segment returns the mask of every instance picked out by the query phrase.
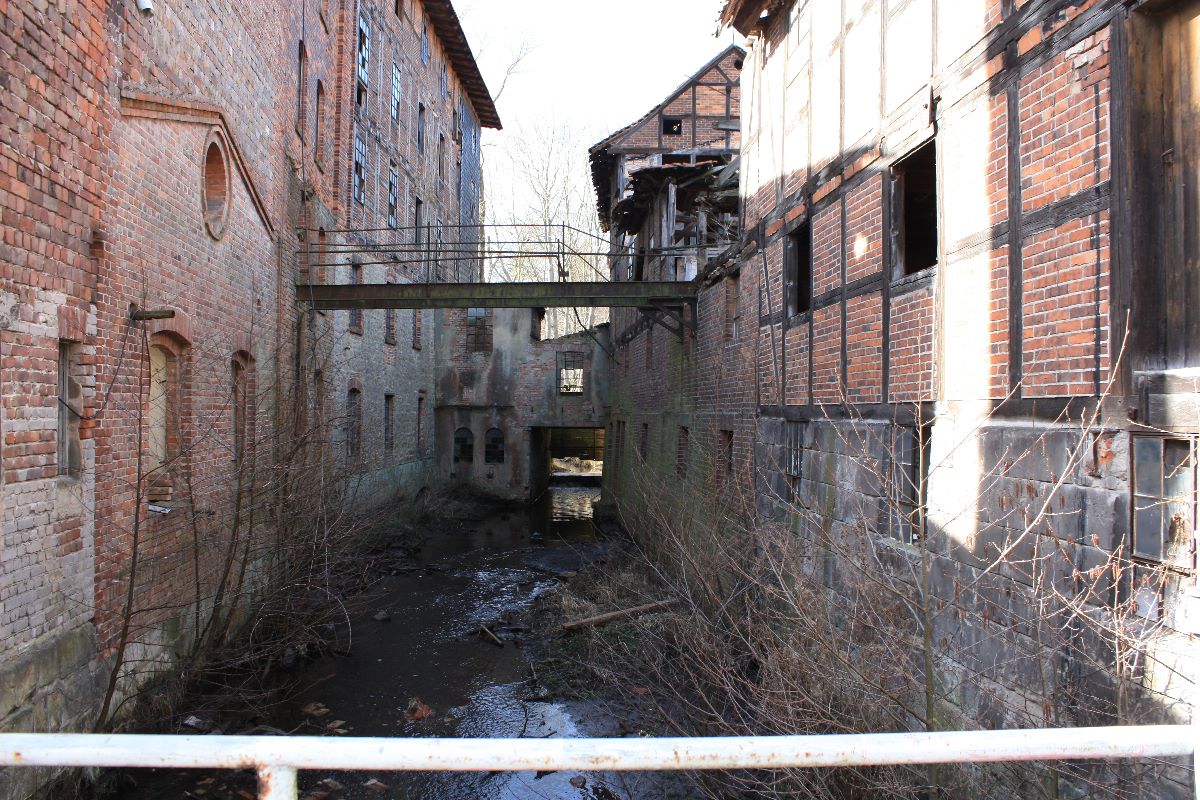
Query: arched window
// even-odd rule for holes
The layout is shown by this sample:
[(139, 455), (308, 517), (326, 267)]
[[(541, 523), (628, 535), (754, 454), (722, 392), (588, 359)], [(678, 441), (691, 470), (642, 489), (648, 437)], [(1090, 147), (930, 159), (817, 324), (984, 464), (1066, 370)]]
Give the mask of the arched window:
[(251, 387), (251, 374), (249, 357), (244, 353), (237, 353), (231, 364), (231, 395), (230, 399), (233, 455), (235, 462), (240, 463), (246, 452), (248, 433), (252, 426)]
[(307, 55), (304, 42), (300, 41), (298, 46), (297, 67), (297, 96), (296, 119), (296, 130), (303, 139), (306, 131)]
[(174, 400), (172, 388), (173, 358), (165, 348), (156, 345), (150, 347), (149, 356), (150, 365), (147, 428), (148, 451), (144, 471), (148, 472), (163, 467), (170, 459), (170, 421), (174, 415)]
[(490, 464), (497, 464), (504, 463), (504, 433), (500, 429), (494, 428), (487, 431), (485, 435), (485, 463)]
[(459, 428), (454, 435), (454, 463), (473, 463), (473, 434), (469, 428)]
[(346, 456), (349, 461), (359, 458), (361, 452), (362, 409), (361, 392), (356, 388), (350, 388), (347, 393), (346, 428)]
[(222, 140), (215, 134), (210, 139), (205, 149), (203, 172), (203, 205), (205, 225), (213, 238), (220, 239), (223, 234), (228, 214), (229, 202), (229, 177), (227, 161)]
[(314, 110), (314, 159), (318, 165), (322, 165), (324, 160), (324, 131), (322, 125), (322, 117), (325, 92), (322, 81), (318, 80), (316, 84), (316, 96)]

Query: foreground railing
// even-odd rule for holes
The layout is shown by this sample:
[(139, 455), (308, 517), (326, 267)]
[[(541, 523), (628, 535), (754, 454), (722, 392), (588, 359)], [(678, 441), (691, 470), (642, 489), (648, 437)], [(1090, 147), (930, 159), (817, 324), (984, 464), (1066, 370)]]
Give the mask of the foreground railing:
[(63, 734), (0, 734), (0, 766), (257, 769), (260, 800), (296, 800), (298, 769), (393, 771), (503, 771), (560, 770), (631, 771), (825, 767), (978, 762), (1144, 758), (1197, 755), (1197, 726), (1176, 725), (921, 733), (694, 738), (575, 739), (436, 739)]

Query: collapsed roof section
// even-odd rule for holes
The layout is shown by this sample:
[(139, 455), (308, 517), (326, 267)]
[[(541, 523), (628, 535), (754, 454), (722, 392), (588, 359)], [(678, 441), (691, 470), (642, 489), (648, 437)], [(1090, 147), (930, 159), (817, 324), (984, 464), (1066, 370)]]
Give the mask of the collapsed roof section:
[(424, 0), (424, 8), (438, 38), (444, 47), (453, 69), (463, 85), (482, 126), (501, 130), (502, 124), (492, 97), (480, 72), (478, 66), (451, 0)]
[(790, 5), (790, 0), (727, 0), (720, 17), (720, 25), (732, 27), (740, 33), (747, 36), (755, 32), (764, 17), (768, 17), (780, 8)]
[(658, 193), (666, 183), (675, 183), (680, 192), (679, 208), (691, 207), (697, 198), (705, 194), (715, 211), (736, 212), (738, 204), (737, 159), (715, 156), (694, 164), (683, 164), (644, 168), (632, 173), (625, 196), (612, 207), (611, 226), (620, 233), (635, 234), (641, 229)]
[(745, 49), (732, 44), (707, 63), (644, 116), (615, 132), (589, 149), (593, 183), (596, 191), (598, 212), (602, 227), (606, 232), (612, 226), (613, 184), (620, 158), (632, 156), (652, 159), (654, 167), (665, 161), (664, 154), (688, 154), (687, 164), (712, 160), (710, 156), (732, 155), (738, 148), (740, 105), (737, 91)]

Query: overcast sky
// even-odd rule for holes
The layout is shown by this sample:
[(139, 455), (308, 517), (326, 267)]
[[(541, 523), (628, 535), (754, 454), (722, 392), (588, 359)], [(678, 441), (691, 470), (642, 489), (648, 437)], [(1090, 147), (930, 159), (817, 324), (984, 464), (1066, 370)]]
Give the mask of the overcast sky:
[(456, 0), (455, 5), (492, 94), (500, 91), (506, 69), (525, 46), (529, 51), (499, 97), (498, 109), (506, 130), (535, 124), (546, 118), (581, 130), (594, 142), (640, 117), (733, 40), (729, 30), (716, 37), (717, 18), (724, 0), (610, 0), (600, 3), (577, 0)]

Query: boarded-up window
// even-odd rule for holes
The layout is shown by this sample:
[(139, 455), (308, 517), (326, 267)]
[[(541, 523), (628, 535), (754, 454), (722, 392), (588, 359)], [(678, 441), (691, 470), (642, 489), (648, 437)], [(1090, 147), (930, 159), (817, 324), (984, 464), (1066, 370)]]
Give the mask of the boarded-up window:
[(504, 462), (504, 456), (505, 438), (503, 432), (498, 429), (494, 428), (487, 431), (485, 435), (485, 463), (490, 464), (499, 464)]
[(586, 361), (585, 354), (581, 352), (560, 352), (558, 356), (558, 373), (559, 393), (569, 395), (582, 394), (584, 390), (584, 369)]

